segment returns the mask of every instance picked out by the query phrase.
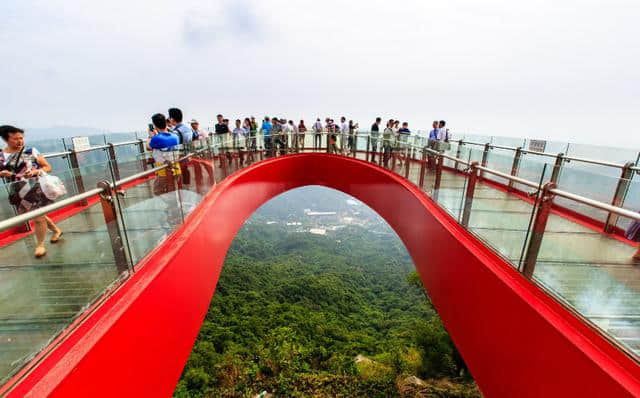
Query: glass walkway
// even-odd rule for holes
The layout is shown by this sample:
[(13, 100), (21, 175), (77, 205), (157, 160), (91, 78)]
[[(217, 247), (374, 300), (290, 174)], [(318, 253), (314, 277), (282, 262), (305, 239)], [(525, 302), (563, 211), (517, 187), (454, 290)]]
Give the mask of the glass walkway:
[[(621, 230), (640, 215), (621, 207), (638, 199), (626, 197), (635, 190), (635, 165), (620, 166), (621, 177), (597, 173), (599, 165), (590, 164), (582, 169), (565, 167), (566, 158), (528, 153), (522, 159), (522, 149), (495, 148), (457, 141), (444, 151), (436, 151), (416, 136), (405, 142), (376, 140), (368, 134), (360, 134), (348, 145), (349, 137), (337, 136), (337, 154), (377, 163), (403, 176), (419, 187), (459, 223), (520, 271), (591, 324), (632, 357), (640, 359), (640, 268), (631, 258), (637, 248), (621, 237)], [(48, 253), (43, 259), (33, 258), (35, 242), (26, 222), (29, 216), (16, 216), (5, 197), (10, 187), (5, 186), (0, 225), (0, 378), (3, 384), (40, 354), (43, 349), (72, 330), (75, 323), (133, 273), (141, 259), (162, 242), (189, 214), (215, 185), (233, 172), (268, 157), (315, 151), (326, 152), (326, 134), (321, 148), (313, 149), (312, 134), (306, 134), (303, 148), (288, 137), (286, 148), (266, 150), (261, 140), (255, 143), (256, 151), (246, 149), (253, 145), (248, 141), (235, 149), (229, 137), (212, 137), (175, 153), (177, 167), (155, 166), (139, 141), (101, 146), (82, 152), (67, 151), (50, 155), (55, 174), (62, 178), (69, 191), (66, 198), (53, 204), (50, 215), (65, 233), (58, 244), (47, 243)], [(600, 191), (581, 201), (572, 200), (563, 189), (582, 195), (588, 190), (575, 179), (594, 180), (609, 182), (613, 189), (606, 198)], [(95, 188), (100, 181), (109, 181), (107, 188)]]

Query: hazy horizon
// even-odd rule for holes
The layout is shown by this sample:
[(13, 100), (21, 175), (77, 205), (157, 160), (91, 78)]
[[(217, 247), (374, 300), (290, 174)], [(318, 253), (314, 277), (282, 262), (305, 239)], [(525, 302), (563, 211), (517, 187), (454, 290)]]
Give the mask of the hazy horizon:
[(457, 0), (441, 3), (408, 0), (399, 4), (380, 1), (325, 2), (272, 0), (262, 1), (249, 0), (125, 2), (94, 3), (30, 0), (6, 0), (0, 4), (0, 36), (10, 61), (0, 64), (0, 87), (5, 96), (0, 124), (9, 123), (33, 129), (55, 126), (82, 126), (109, 131), (144, 131), (151, 114), (176, 106), (183, 109), (186, 118), (197, 118), (206, 125), (218, 112), (230, 117), (276, 115), (292, 119), (343, 116), (358, 121), (365, 131), (377, 116), (407, 121), (413, 129), (427, 129), (433, 119), (446, 119), (453, 133), (537, 138), (640, 149), (640, 135), (636, 131), (640, 122), (640, 49), (635, 38), (640, 36), (640, 3), (629, 0), (615, 0), (604, 4), (590, 0), (515, 2)]

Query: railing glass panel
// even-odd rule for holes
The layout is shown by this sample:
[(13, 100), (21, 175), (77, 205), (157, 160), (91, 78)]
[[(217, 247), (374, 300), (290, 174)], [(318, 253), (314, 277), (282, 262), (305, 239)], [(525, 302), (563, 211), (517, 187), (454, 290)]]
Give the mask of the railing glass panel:
[[(579, 166), (577, 167), (570, 164), (564, 164), (562, 168), (557, 184), (559, 189), (570, 192), (596, 200), (609, 204), (612, 202), (619, 180), (620, 170), (617, 171), (618, 176), (602, 174), (603, 169), (593, 165)], [(607, 212), (582, 204), (562, 198), (557, 198), (555, 204), (602, 222), (605, 222), (608, 214)]]
[[(126, 189), (124, 194), (115, 194), (120, 220), (120, 233), (126, 240), (126, 244), (132, 263), (136, 264), (149, 252), (167, 237), (174, 228), (183, 223), (185, 215), (183, 211), (181, 200), (183, 196), (188, 200), (192, 200), (191, 193), (182, 194), (183, 187), (178, 178), (182, 174), (177, 162), (175, 166), (161, 170), (148, 178), (140, 181)], [(164, 154), (166, 159), (176, 163), (180, 156), (179, 151)]]
[[(465, 215), (462, 216), (462, 222), (469, 230), (506, 259), (514, 266), (518, 266), (527, 241), (532, 214), (535, 210), (534, 206), (536, 189), (528, 187), (533, 194), (529, 197), (524, 198), (509, 193), (507, 189), (497, 189), (493, 186), (486, 183), (487, 180), (499, 182), (508, 186), (508, 180), (482, 171), (478, 173), (480, 177), (475, 185), (472, 198), (467, 195), (464, 205), (468, 213), (468, 222), (465, 222)], [(544, 175), (544, 164), (538, 174)]]
[(535, 267), (534, 279), (553, 294), (593, 323), (618, 342), (636, 354), (640, 354), (640, 274), (640, 270), (631, 258), (636, 248), (622, 241), (589, 228), (552, 213), (549, 217)]
[(52, 232), (47, 233), (45, 242), (49, 252), (40, 259), (33, 257), (36, 243), (33, 235), (4, 242), (0, 253), (0, 357), (0, 383), (5, 381), (33, 357), (92, 304), (128, 276), (128, 270), (117, 267), (106, 222), (100, 204), (96, 204), (56, 223), (65, 233), (55, 245), (48, 242)]
[[(635, 163), (639, 155), (638, 150), (626, 148), (617, 148), (599, 145), (598, 146), (581, 144), (570, 143), (568, 152), (566, 154), (567, 156), (574, 157), (605, 161), (622, 165), (627, 162), (633, 162)], [(609, 167), (603, 166), (601, 166), (607, 168)]]
[[(549, 181), (551, 177), (555, 162), (555, 158), (552, 158), (529, 153), (522, 153), (521, 156), (520, 162), (516, 176), (532, 182), (541, 182), (545, 183)], [(513, 187), (518, 190), (525, 192), (529, 192), (530, 188), (514, 181)], [(544, 169), (545, 171), (544, 175), (541, 174)]]
[[(514, 159), (516, 153), (517, 152), (498, 148), (491, 148), (487, 156), (487, 162), (486, 167), (511, 175)], [(485, 178), (489, 179), (504, 185), (508, 185), (510, 183), (507, 179), (489, 174), (485, 174)]]

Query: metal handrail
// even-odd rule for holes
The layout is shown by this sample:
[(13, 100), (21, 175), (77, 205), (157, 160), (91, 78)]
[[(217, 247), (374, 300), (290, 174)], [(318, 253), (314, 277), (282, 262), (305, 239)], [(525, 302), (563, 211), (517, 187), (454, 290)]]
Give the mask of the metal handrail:
[(69, 151), (65, 151), (63, 152), (51, 153), (42, 155), (46, 158), (51, 158), (61, 156), (67, 156), (72, 153)]
[[(141, 172), (119, 180), (111, 184), (111, 187), (115, 189), (116, 188), (128, 183), (136, 180), (164, 169), (169, 165), (165, 164), (142, 172)], [(173, 161), (174, 162), (180, 162), (190, 158), (197, 153), (204, 151), (200, 150), (193, 153), (188, 154), (180, 158)]]
[(115, 147), (127, 145), (139, 144), (140, 140), (134, 140), (132, 141), (128, 141), (116, 143), (111, 144)]
[(550, 193), (593, 207), (629, 218), (637, 220), (640, 220), (640, 213), (629, 210), (611, 205), (595, 200), (591, 199), (575, 194), (565, 191), (553, 188), (549, 190)]
[[(101, 188), (96, 188), (89, 191), (61, 200), (50, 205), (1, 221), (0, 222), (0, 231), (9, 228), (23, 224), (32, 219), (46, 214), (72, 204), (82, 201), (103, 191)], [(565, 191), (557, 189), (551, 189), (549, 192), (558, 196), (599, 209), (620, 215), (631, 219), (640, 220), (640, 213), (635, 212), (581, 196)], [(482, 166), (476, 166), (478, 170), (536, 189), (541, 189), (540, 184), (518, 177)], [(111, 184), (111, 188), (116, 188), (135, 180), (157, 172), (168, 167), (168, 165), (162, 165), (117, 181)], [(470, 163), (466, 160), (458, 158), (434, 150), (429, 148), (424, 148), (408, 144), (412, 147), (425, 150), (435, 156), (439, 156), (470, 167)], [(206, 149), (201, 149), (198, 151), (187, 155), (176, 160), (177, 161), (183, 161)], [(108, 147), (108, 145), (90, 149), (99, 149)], [(225, 143), (233, 144), (231, 140), (225, 140)], [(80, 152), (88, 151), (84, 150)]]
[(106, 145), (97, 146), (84, 149), (81, 149), (73, 152), (79, 153), (82, 153), (91, 151), (95, 150), (104, 149), (108, 148), (110, 145), (108, 144), (104, 144)]
[[(550, 193), (599, 209), (613, 213), (622, 216), (640, 221), (640, 213), (635, 212), (619, 207), (602, 202), (565, 191), (553, 188), (549, 190)], [(501, 177), (514, 182), (538, 189), (542, 188), (540, 184), (518, 177), (485, 167), (481, 166), (477, 166), (478, 170)], [(470, 165), (464, 160), (440, 153), (431, 149), (426, 150), (438, 156), (442, 156), (448, 159), (467, 165)]]
[(541, 189), (541, 185), (519, 177), (514, 176), (482, 166), (477, 166), (477, 169), (487, 173), (519, 183), (537, 189)]
[[(592, 164), (616, 168), (620, 169), (624, 168), (624, 164), (620, 164), (601, 160), (578, 157), (564, 156), (564, 161), (575, 161)], [(467, 144), (468, 145), (484, 146), (488, 144), (490, 148), (496, 148), (510, 150), (514, 151), (518, 148), (513, 147), (497, 145), (496, 144), (488, 143), (483, 144), (475, 142), (460, 140), (460, 141), (463, 145)], [(520, 152), (555, 158), (558, 155), (545, 152), (532, 151), (524, 149)], [(637, 168), (637, 171), (640, 171), (640, 168)]]
[[(100, 193), (105, 189), (101, 188), (95, 188), (93, 189), (73, 196), (48, 205), (5, 220), (0, 221), (0, 231), (13, 227), (21, 225), (33, 219), (44, 215), (72, 204), (83, 201)], [(159, 171), (168, 167), (168, 163), (161, 166), (133, 175), (117, 181), (109, 185), (113, 188), (119, 187), (127, 183)], [(187, 159), (202, 151), (200, 150), (177, 159), (175, 162), (179, 162)]]
[[(424, 148), (425, 150), (433, 155), (438, 156), (442, 156), (442, 157), (467, 166), (470, 166), (471, 164), (469, 161), (457, 158), (453, 156), (447, 155), (445, 154), (429, 148)], [(416, 147), (416, 148), (421, 149), (420, 147)]]
[(94, 188), (92, 190), (67, 198), (46, 206), (21, 214), (5, 220), (0, 221), (0, 231), (23, 224), (34, 218), (40, 217), (69, 205), (79, 202), (103, 192), (103, 188)]
[(144, 177), (151, 174), (155, 173), (168, 167), (166, 164), (165, 165), (159, 166), (140, 173), (135, 174), (131, 176), (121, 179), (111, 184), (111, 187), (115, 189), (116, 188), (128, 183)]
[(583, 158), (578, 157), (564, 156), (565, 161), (576, 161), (586, 163), (611, 167), (622, 169), (626, 165), (622, 164), (619, 164), (606, 161)]
[[(602, 160), (592, 159), (580, 157), (568, 156), (563, 156), (564, 161), (573, 161), (598, 165), (615, 168), (622, 169), (625, 165)], [(462, 140), (455, 140), (465, 146), (466, 145), (485, 146), (488, 144), (490, 148), (494, 148), (515, 151), (519, 148), (489, 143), (483, 143)], [(105, 149), (112, 145), (115, 147), (126, 145), (137, 144), (141, 141), (139, 140), (128, 141), (111, 144), (102, 145), (76, 151), (76, 153), (82, 153), (94, 150)], [(525, 154), (532, 154), (552, 158), (556, 158), (557, 154), (527, 150), (523, 148), (521, 152)], [(67, 151), (49, 154), (45, 154), (44, 157), (47, 158), (70, 155), (71, 151)], [(361, 132), (356, 132), (357, 135), (362, 136), (370, 136), (370, 132), (366, 131)], [(637, 172), (640, 172), (640, 167), (635, 166), (630, 169)], [(409, 136), (416, 138), (427, 138), (416, 134)], [(308, 130), (307, 133), (314, 134), (313, 130)], [(330, 134), (324, 131), (320, 134), (325, 135)]]
[(540, 156), (544, 156), (552, 158), (555, 158), (559, 155), (545, 152), (532, 151), (530, 150), (522, 149), (521, 152), (527, 154), (534, 154)]

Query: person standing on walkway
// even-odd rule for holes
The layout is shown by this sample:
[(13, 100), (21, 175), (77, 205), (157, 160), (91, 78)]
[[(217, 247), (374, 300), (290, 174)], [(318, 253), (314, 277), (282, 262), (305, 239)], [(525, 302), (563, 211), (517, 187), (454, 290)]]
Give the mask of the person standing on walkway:
[(283, 127), (281, 123), (279, 118), (275, 117), (272, 119), (273, 125), (273, 130), (272, 128), (273, 136), (273, 151), (274, 155), (278, 153), (281, 149), (283, 145)]
[(408, 127), (408, 122), (403, 122), (402, 127), (398, 131), (398, 157), (400, 161), (399, 167), (402, 168), (404, 162), (409, 160), (406, 151), (409, 149), (408, 140), (411, 132)]
[(183, 118), (183, 114), (181, 110), (177, 108), (170, 108), (168, 111), (169, 119), (170, 123), (173, 127), (173, 131), (178, 137), (180, 143), (184, 145), (186, 151), (188, 151), (190, 143), (192, 142), (193, 136), (191, 129), (182, 123)]
[(288, 138), (293, 134), (293, 130), (290, 124), (288, 124), (286, 119), (281, 118), (279, 123), (280, 129), (280, 142), (279, 146), (280, 150), (280, 155), (285, 155), (288, 151), (290, 139)]
[(218, 114), (216, 118), (217, 118), (217, 122), (215, 125), (215, 130), (216, 144), (218, 145), (220, 153), (220, 166), (222, 167), (223, 158), (222, 154), (223, 152), (231, 163), (231, 155), (228, 149), (228, 143), (226, 142), (229, 137), (230, 130), (228, 124), (225, 120), (222, 114)]
[(304, 120), (300, 120), (298, 127), (298, 137), (299, 139), (298, 146), (301, 151), (304, 151), (305, 138), (305, 134), (307, 130)]
[(253, 125), (250, 118), (245, 118), (242, 125), (245, 131), (245, 152), (247, 164), (253, 163), (254, 159), (254, 155), (255, 135), (255, 131), (252, 136), (252, 133)]
[(372, 154), (371, 161), (375, 163), (375, 158), (378, 147), (378, 143), (381, 119), (380, 117), (377, 117), (374, 123), (371, 127), (370, 137)]
[[(168, 131), (168, 127), (167, 120), (164, 115), (159, 113), (152, 116), (152, 122), (157, 132), (147, 143), (147, 149), (152, 151), (152, 155), (155, 167), (167, 165), (167, 167), (156, 172), (156, 177), (153, 182), (153, 193), (165, 203), (167, 210), (167, 223), (172, 226), (180, 224), (182, 220), (182, 215), (176, 203), (176, 197), (169, 194), (181, 188), (180, 180), (181, 168), (177, 162), (179, 155), (178, 151), (179, 139), (177, 135)], [(168, 173), (170, 169), (171, 174)]]
[(298, 152), (299, 148), (298, 143), (299, 145), (298, 129), (297, 125), (292, 121), (294, 120), (289, 120), (288, 123), (288, 129), (291, 133), (292, 137), (291, 144), (291, 150), (297, 152)]
[(356, 133), (358, 128), (358, 124), (353, 122), (353, 120), (349, 120), (348, 125), (348, 145), (349, 153), (353, 155), (356, 151), (356, 144), (357, 146), (356, 137)]
[(254, 116), (251, 116), (249, 123), (250, 149), (254, 152), (257, 148), (257, 136), (258, 126)]
[(272, 138), (271, 133), (273, 126), (268, 116), (266, 116), (263, 121), (261, 128), (262, 136), (263, 134), (264, 148), (266, 156), (270, 156), (272, 148)]
[(449, 131), (445, 128), (446, 122), (442, 119), (439, 123), (437, 138), (437, 150), (441, 152), (446, 151), (450, 149), (449, 136)]
[(392, 145), (394, 137), (393, 127), (394, 123), (394, 119), (390, 119), (387, 124), (383, 132), (383, 164), (385, 168), (389, 168), (389, 160), (392, 154)]
[(340, 133), (340, 150), (344, 155), (345, 149), (345, 141), (348, 136), (349, 132), (349, 127), (346, 120), (346, 117), (342, 116), (340, 120), (340, 127), (339, 125)]
[(204, 131), (200, 130), (199, 123), (196, 119), (192, 119), (190, 122), (193, 140), (197, 140), (204, 139), (205, 135)]
[(246, 141), (246, 137), (248, 134), (247, 130), (242, 126), (242, 122), (239, 118), (235, 122), (235, 127), (232, 132), (233, 140), (233, 146), (238, 153), (241, 167), (244, 163), (244, 146)]
[[(48, 205), (54, 202), (47, 197), (43, 191), (38, 178), (46, 173), (51, 172), (51, 167), (42, 154), (35, 148), (25, 146), (24, 137), (24, 130), (13, 126), (5, 125), (0, 127), (0, 136), (7, 145), (0, 154), (0, 176), (9, 184), (8, 201), (17, 208), (17, 213), (22, 214)], [(53, 234), (49, 242), (54, 243), (59, 242), (63, 232), (48, 216), (41, 216), (33, 219), (36, 239), (35, 257), (40, 258), (46, 254), (46, 249), (44, 243), (48, 228)]]
[[(427, 148), (434, 150), (437, 150), (437, 145), (439, 133), (439, 128), (438, 130), (439, 122), (434, 120), (432, 124), (432, 129), (429, 133), (428, 139)], [(435, 158), (433, 154), (429, 153), (427, 157), (428, 165), (428, 169), (435, 169)]]
[(337, 136), (336, 134), (338, 130), (338, 126), (334, 124), (334, 120), (330, 119), (329, 118), (326, 126), (327, 132), (327, 139), (328, 141), (327, 152), (337, 154), (338, 150), (337, 145)]
[(313, 128), (314, 136), (314, 148), (316, 151), (320, 149), (322, 145), (321, 144), (322, 138), (323, 126), (320, 118), (317, 118), (317, 119), (312, 128)]
[[(173, 126), (172, 132), (178, 136), (179, 143), (183, 145), (183, 155), (191, 151), (193, 134), (191, 128), (182, 123), (183, 118), (183, 114), (181, 110), (177, 108), (170, 108), (168, 112), (170, 124)], [(184, 161), (180, 162), (180, 166), (182, 174), (183, 182), (188, 185), (190, 182), (190, 172), (188, 168), (188, 161)]]

